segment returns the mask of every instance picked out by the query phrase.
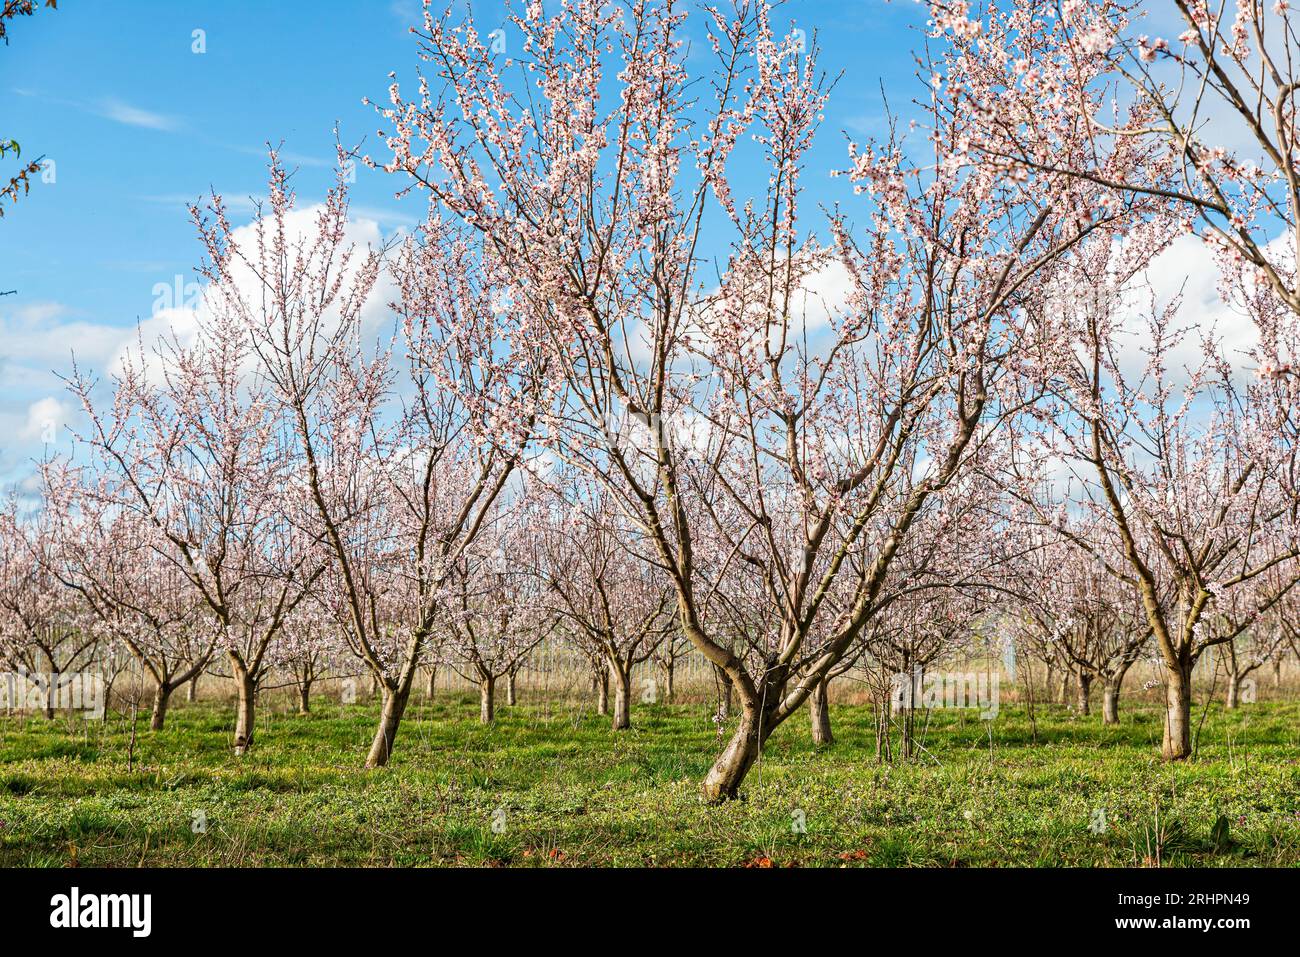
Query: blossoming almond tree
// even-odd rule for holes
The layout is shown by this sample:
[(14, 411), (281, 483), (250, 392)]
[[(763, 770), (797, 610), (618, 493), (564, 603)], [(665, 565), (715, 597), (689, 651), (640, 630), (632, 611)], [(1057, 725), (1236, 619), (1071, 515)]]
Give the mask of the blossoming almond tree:
[[(941, 676), (933, 675), (931, 667), (944, 658), (971, 647), (975, 628), (986, 609), (988, 595), (978, 590), (932, 588), (901, 594), (880, 611), (864, 634), (863, 643), (869, 656), (870, 680), (877, 695), (880, 718), (886, 728), (896, 723), (899, 728), (901, 757), (908, 759), (916, 754), (915, 723), (917, 710), (929, 707), (926, 692), (943, 685)], [(878, 744), (880, 757), (890, 757), (894, 753), (889, 733)]]
[[(1090, 692), (1094, 682), (1102, 685), (1102, 723), (1118, 724), (1120, 695), (1125, 677), (1150, 644), (1151, 632), (1136, 592), (1126, 583), (1116, 579), (1087, 552), (1050, 526), (1039, 525), (1028, 530), (1036, 541), (1026, 552), (1018, 599), (1011, 605), (1021, 646), (1074, 678), (1078, 713), (1090, 714)], [(1075, 526), (1073, 535), (1099, 549), (1106, 549), (1106, 529), (1096, 534)], [(1044, 507), (1043, 512), (1059, 518), (1059, 512)]]
[(45, 500), (63, 545), (50, 569), (61, 585), (81, 596), (94, 618), (95, 628), (112, 641), (121, 643), (155, 684), (150, 726), (155, 732), (163, 729), (172, 692), (201, 674), (214, 654), (220, 632), (205, 613), (207, 606), (182, 571), (169, 556), (156, 548), (154, 531), (135, 511), (118, 508), (104, 491), (83, 487), (80, 472), (61, 463), (48, 463), (43, 470), (46, 491)]
[(600, 659), (614, 687), (612, 726), (615, 731), (630, 728), (631, 677), (634, 666), (650, 659), (673, 626), (670, 585), (659, 576), (650, 542), (638, 542), (640, 537), (609, 499), (607, 491), (589, 481), (579, 481), (569, 494), (554, 504), (553, 520), (541, 527), (543, 556), (539, 569), (550, 601), (578, 643)]
[[(208, 271), (211, 282), (196, 318), (197, 332), (190, 342), (175, 332), (149, 347), (142, 342), (126, 353), (112, 376), (110, 401), (102, 402), (97, 378), (76, 366), (68, 386), (85, 411), (89, 425), (76, 436), (96, 477), (92, 491), (104, 497), (103, 508), (123, 511), (154, 536), (150, 546), (179, 571), (213, 620), (238, 695), (233, 751), (243, 755), (253, 744), (257, 687), (270, 665), (269, 650), (289, 614), (304, 600), (325, 566), (315, 542), (302, 532), (304, 502), (294, 478), (297, 466), (271, 386), (255, 363), (251, 330), (234, 305), (240, 300), (229, 277)], [(223, 205), (213, 198), (218, 230), (228, 232)], [(213, 229), (194, 212), (205, 238)]]
[[(1106, 530), (1100, 541), (1087, 536), (1024, 495), (1044, 520), (1137, 594), (1166, 670), (1166, 717), (1162, 754), (1177, 761), (1191, 755), (1191, 672), (1204, 649), (1228, 641), (1287, 594), (1300, 572), (1293, 475), (1296, 451), (1277, 428), (1266, 381), (1241, 385), (1209, 329), (1192, 330), (1200, 339), (1189, 366), (1177, 368), (1188, 331), (1177, 326), (1178, 300), (1137, 312), (1143, 323), (1134, 327), (1134, 303), (1124, 295), (1134, 267), (1125, 249), (1098, 243), (1055, 278), (1065, 286), (1035, 332), (1041, 349), (1034, 368), (1053, 381), (1053, 400), (1042, 402), (1039, 413), (1052, 427), (1038, 434), (1044, 445), (1029, 471), (1040, 479), (1043, 462), (1063, 462), (1075, 484), (1069, 497), (1085, 513), (1084, 527)], [(1235, 590), (1258, 592), (1266, 581), (1279, 585), (1244, 609), (1232, 596)], [(1134, 336), (1141, 336), (1143, 360), (1135, 370), (1128, 364)], [(1209, 617), (1235, 608), (1231, 627), (1213, 628)], [(1035, 458), (1026, 441), (1024, 463)]]
[(281, 639), (274, 648), (274, 663), (292, 682), (297, 694), (299, 714), (308, 715), (311, 709), (311, 693), (316, 682), (333, 675), (346, 674), (355, 661), (341, 639), (336, 621), (313, 600), (300, 605), (288, 619), (282, 629)]
[(451, 667), (480, 688), (480, 721), (487, 725), (495, 719), (495, 683), (503, 677), (511, 678), (534, 648), (553, 635), (561, 617), (549, 597), (548, 578), (541, 570), (545, 560), (541, 526), (546, 520), (536, 502), (525, 495), (516, 495), (515, 500), (494, 510), (473, 546), (463, 551), (451, 578), (447, 598), (440, 606), (438, 622), (449, 634), (445, 652)]
[[(1212, 681), (1217, 683), (1221, 672), (1225, 680), (1225, 708), (1234, 709), (1241, 703), (1243, 686), (1251, 674), (1273, 659), (1283, 650), (1286, 640), (1285, 617), (1294, 610), (1294, 600), (1300, 580), (1300, 572), (1290, 563), (1278, 563), (1228, 591), (1217, 594), (1204, 616), (1201, 630), (1207, 641), (1217, 652)], [(1276, 527), (1268, 531), (1276, 534)]]
[(57, 576), (63, 545), (58, 524), (47, 508), (27, 515), (19, 498), (11, 494), (0, 506), (0, 658), (8, 670), (23, 674), (40, 696), (40, 702), (22, 702), (39, 706), (47, 718), (53, 718), (64, 676), (88, 666), (101, 642), (88, 607), (75, 592), (62, 587)]
[[(308, 504), (303, 526), (326, 557), (320, 590), (348, 645), (376, 681), (382, 697), (381, 717), (365, 763), (372, 768), (387, 762), (444, 595), (462, 555), (483, 526), (527, 446), (536, 412), (532, 391), (538, 385), (526, 311), (509, 307), (494, 280), (493, 267), (431, 208), (428, 221), (385, 263), (385, 250), (358, 251), (347, 241), (348, 199), (343, 171), (306, 230), (294, 230), (295, 198), (287, 185), (287, 173), (272, 154), (269, 206), (254, 224), (255, 241), (239, 245), (222, 216), (205, 231), (211, 280), (248, 335), (290, 440), (302, 496)], [(397, 285), (396, 329), (386, 332), (366, 326), (364, 310), (385, 267)]]
[(997, 608), (1018, 590), (1020, 543), (1008, 531), (1008, 519), (995, 477), (995, 461), (1009, 453), (1003, 440), (986, 441), (948, 485), (931, 497), (896, 556), (877, 598), (877, 611), (859, 639), (864, 669), (878, 706), (878, 757), (892, 756), (889, 727), (899, 725), (903, 758), (914, 755), (914, 709), (926, 701), (924, 690), (934, 685), (923, 677), (931, 666), (964, 654), (996, 658), (1002, 649), (988, 647)]
[[(800, 230), (800, 176), (828, 87), (801, 36), (776, 37), (765, 2), (740, 2), (707, 12), (705, 29), (715, 65), (705, 97), (687, 70), (687, 13), (675, 0), (610, 3), (586, 0), (552, 18), (535, 2), (508, 22), (522, 39), (517, 81), (513, 61), (496, 57), (474, 25), (426, 14), (419, 54), (430, 70), (412, 97), (394, 83), (384, 109), (389, 172), (402, 174), (477, 232), (482, 249), (509, 274), (514, 299), (541, 317), (550, 371), (567, 387), (546, 422), (551, 449), (571, 466), (601, 478), (650, 543), (673, 585), (682, 632), (733, 684), (741, 704), (737, 728), (703, 783), (708, 800), (733, 798), (770, 732), (798, 709), (849, 651), (873, 613), (894, 557), (932, 496), (946, 486), (1022, 397), (1004, 371), (1017, 360), (1020, 301), (1033, 293), (1033, 279), (1088, 233), (1107, 228), (1127, 212), (1123, 204), (1100, 205), (1100, 189), (1068, 179), (1027, 190), (1015, 180), (971, 164), (964, 148), (972, 121), (934, 88), (923, 163), (896, 141), (850, 149), (851, 181), (866, 204), (864, 227), (836, 214), (823, 247)], [(707, 607), (724, 572), (744, 567), (764, 599), (762, 641), (737, 654), (725, 634), (709, 631)], [(727, 165), (746, 133), (769, 176), (766, 192), (748, 203), (734, 196)], [(816, 276), (836, 267), (850, 278), (852, 292), (843, 306), (817, 301)], [(647, 428), (649, 441), (611, 441), (608, 423), (631, 417)], [(720, 283), (709, 279), (704, 256), (728, 253)], [(696, 544), (712, 538), (710, 562)]]
[[(1297, 378), (1296, 328), (1300, 318), (1300, 183), (1294, 152), (1300, 144), (1295, 95), (1300, 86), (1300, 65), (1294, 55), (1300, 16), (1289, 2), (1181, 0), (1165, 5), (1109, 0), (1073, 0), (1049, 7), (1027, 0), (971, 5), (935, 1), (936, 16), (968, 25), (958, 40), (967, 50), (971, 73), (958, 98), (961, 105), (985, 118), (970, 148), (1018, 175), (1071, 175), (1126, 195), (1142, 195), (1165, 201), (1178, 214), (1178, 231), (1198, 234), (1217, 251), (1227, 286), (1264, 288), (1286, 312), (1285, 335), (1264, 328), (1258, 367), (1264, 374)], [(1055, 130), (1086, 124), (1093, 149), (1086, 154), (1058, 150)], [(1097, 89), (1107, 89), (1112, 107), (1107, 111), (1095, 109)]]

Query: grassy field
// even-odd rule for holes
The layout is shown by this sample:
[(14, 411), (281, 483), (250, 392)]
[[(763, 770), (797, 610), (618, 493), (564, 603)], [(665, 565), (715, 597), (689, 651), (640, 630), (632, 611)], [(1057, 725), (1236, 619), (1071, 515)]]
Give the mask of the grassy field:
[[(163, 733), (150, 734), (143, 714), (129, 770), (130, 722), (115, 714), (97, 727), (62, 719), (0, 718), (0, 863), (7, 866), (412, 865), (1036, 866), (1091, 865), (1295, 866), (1300, 863), (1300, 704), (1260, 702), (1229, 713), (1210, 706), (1196, 761), (1172, 767), (1158, 761), (1159, 715), (1130, 709), (1116, 729), (1060, 709), (1038, 709), (1036, 744), (1024, 714), (1006, 706), (991, 725), (948, 712), (934, 712), (924, 738), (927, 756), (909, 764), (877, 765), (870, 709), (847, 704), (831, 709), (837, 743), (816, 751), (801, 717), (780, 728), (746, 785), (744, 799), (717, 808), (701, 805), (698, 785), (718, 744), (704, 704), (637, 707), (631, 732), (613, 733), (604, 719), (574, 705), (526, 703), (500, 708), (495, 726), (478, 725), (476, 698), (454, 695), (409, 710), (391, 767), (370, 773), (358, 768), (374, 724), (375, 705), (319, 703), (308, 717), (264, 707), (254, 752), (238, 760), (228, 750), (232, 714), (220, 703), (177, 704)], [(1100, 808), (1108, 823), (1099, 834), (1088, 827)]]

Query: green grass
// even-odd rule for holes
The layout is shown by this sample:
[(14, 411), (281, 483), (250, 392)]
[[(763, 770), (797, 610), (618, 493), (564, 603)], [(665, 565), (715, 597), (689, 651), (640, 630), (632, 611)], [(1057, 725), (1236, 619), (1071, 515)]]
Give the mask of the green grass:
[[(0, 865), (13, 866), (481, 865), (1066, 866), (1114, 865), (1293, 866), (1300, 864), (1300, 704), (1260, 702), (1230, 713), (1210, 708), (1196, 761), (1170, 766), (1158, 760), (1159, 713), (1131, 708), (1117, 729), (1063, 710), (1039, 709), (1036, 744), (1024, 714), (1006, 706), (992, 725), (949, 712), (935, 712), (924, 735), (928, 756), (909, 764), (877, 765), (870, 709), (846, 705), (831, 709), (837, 742), (821, 751), (811, 747), (803, 715), (780, 727), (744, 787), (744, 799), (713, 808), (700, 803), (698, 786), (718, 745), (704, 705), (635, 707), (632, 731), (616, 733), (589, 710), (557, 703), (499, 708), (495, 726), (478, 725), (476, 699), (451, 695), (408, 711), (390, 768), (366, 772), (359, 767), (378, 712), (374, 705), (339, 706), (321, 698), (309, 717), (263, 707), (254, 752), (237, 759), (229, 751), (231, 711), (218, 703), (176, 704), (165, 731), (154, 735), (140, 719), (133, 768), (128, 769), (129, 721), (114, 714), (101, 726), (68, 719), (0, 718)], [(1103, 833), (1088, 829), (1096, 808), (1108, 819)], [(805, 812), (806, 834), (791, 827), (796, 808)], [(1227, 841), (1212, 836), (1220, 817), (1229, 824)], [(200, 811), (207, 831), (193, 829)]]

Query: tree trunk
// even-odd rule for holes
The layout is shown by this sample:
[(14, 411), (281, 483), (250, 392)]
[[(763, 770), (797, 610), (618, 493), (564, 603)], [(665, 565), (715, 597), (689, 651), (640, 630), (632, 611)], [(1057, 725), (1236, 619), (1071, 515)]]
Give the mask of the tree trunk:
[(298, 683), (299, 703), (298, 713), (303, 715), (310, 714), (310, 693), (313, 682), (312, 678), (305, 678)]
[(1182, 662), (1168, 670), (1166, 693), (1166, 716), (1162, 746), (1162, 756), (1167, 760), (1183, 760), (1191, 756), (1191, 662)]
[(1227, 709), (1237, 709), (1239, 705), (1240, 695), (1241, 677), (1233, 673), (1227, 674), (1227, 686), (1225, 704)]
[(609, 676), (615, 689), (612, 723), (613, 730), (623, 730), (630, 728), (630, 705), (631, 683), (630, 667), (625, 669), (619, 665), (611, 662), (609, 668)]
[(494, 719), (494, 700), (495, 676), (481, 677), (480, 684), (480, 720), (482, 724), (491, 724)]
[(507, 673), (506, 696), (506, 704), (513, 707), (517, 704), (516, 683), (516, 673), (513, 668)]
[(186, 701), (192, 703), (197, 700), (199, 676), (197, 674), (187, 683)]
[(910, 705), (903, 709), (901, 723), (901, 755), (905, 761), (910, 760), (913, 756), (914, 735), (916, 708)]
[(394, 688), (382, 685), (383, 695), (380, 721), (367, 757), (365, 767), (371, 769), (385, 766), (389, 760), (402, 717), (409, 698), (411, 680), (406, 680)]
[(881, 763), (885, 758), (885, 752), (887, 744), (886, 731), (890, 704), (889, 700), (873, 700), (873, 708), (875, 712), (875, 750), (877, 763)]
[(431, 701), (435, 696), (437, 671), (436, 667), (430, 666), (427, 673), (426, 696)]
[(828, 681), (824, 679), (813, 688), (809, 698), (809, 704), (812, 738), (813, 743), (818, 746), (829, 745), (833, 743), (833, 736), (829, 717), (828, 702)]
[(609, 703), (609, 679), (608, 670), (601, 668), (594, 678), (597, 694), (597, 715), (606, 716), (610, 714)]
[(1068, 672), (1061, 676), (1058, 688), (1056, 694), (1056, 701), (1059, 705), (1068, 702), (1068, 694), (1070, 675)]
[(60, 675), (55, 658), (51, 653), (46, 652), (45, 656), (49, 664), (48, 684), (43, 704), (44, 714), (47, 720), (53, 720), (55, 716), (56, 704), (58, 700), (58, 694)]
[(155, 689), (150, 727), (152, 731), (161, 731), (164, 727), (166, 714), (170, 695), (173, 689), (163, 681), (155, 685)]
[(1076, 679), (1077, 702), (1079, 713), (1085, 716), (1090, 715), (1090, 692), (1093, 675), (1081, 670)]
[(723, 751), (712, 765), (703, 783), (704, 799), (710, 803), (718, 803), (736, 798), (740, 786), (759, 753), (761, 745), (759, 738), (757, 707), (743, 707), (737, 728)]
[(1115, 725), (1119, 723), (1118, 714), (1118, 705), (1120, 690), (1120, 682), (1110, 681), (1104, 684), (1102, 703), (1102, 712), (1103, 724), (1110, 725)]
[(243, 755), (250, 749), (253, 743), (255, 728), (255, 711), (256, 683), (241, 661), (232, 656), (232, 671), (237, 690), (237, 712), (234, 743), (234, 751), (236, 755)]
[(48, 677), (48, 684), (45, 690), (43, 705), (43, 713), (47, 720), (53, 720), (55, 716), (56, 704), (58, 700), (60, 675), (54, 668), (54, 662), (51, 658), (51, 671)]
[(669, 658), (664, 666), (665, 678), (665, 702), (671, 704), (674, 698), (674, 685), (675, 659)]
[(729, 720), (731, 715), (734, 689), (732, 680), (724, 670), (714, 665), (716, 675), (720, 683), (717, 714), (724, 721)]
[(1275, 691), (1281, 688), (1281, 678), (1282, 656), (1280, 653), (1272, 660), (1273, 684)]

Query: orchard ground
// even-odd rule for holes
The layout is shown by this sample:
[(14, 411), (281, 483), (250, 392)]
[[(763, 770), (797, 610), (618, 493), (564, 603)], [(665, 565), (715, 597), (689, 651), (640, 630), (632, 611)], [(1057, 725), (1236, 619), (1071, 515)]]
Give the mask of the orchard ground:
[(1171, 765), (1159, 760), (1160, 712), (1152, 695), (1131, 696), (1116, 728), (1062, 706), (1038, 705), (1033, 724), (1022, 707), (1008, 703), (990, 724), (971, 713), (936, 711), (917, 722), (923, 753), (911, 763), (877, 764), (872, 708), (846, 701), (831, 707), (836, 743), (818, 750), (810, 743), (806, 717), (778, 728), (737, 801), (711, 808), (700, 801), (700, 782), (719, 745), (707, 702), (635, 707), (631, 731), (615, 732), (581, 700), (529, 700), (499, 710), (495, 725), (480, 726), (476, 697), (451, 693), (412, 706), (389, 768), (365, 772), (360, 766), (376, 722), (377, 702), (347, 705), (319, 695), (310, 715), (293, 714), (288, 701), (268, 700), (260, 715), (254, 751), (239, 759), (230, 754), (232, 707), (222, 701), (177, 702), (162, 733), (148, 732), (147, 712), (138, 716), (133, 748), (130, 716), (111, 712), (104, 723), (25, 716), (0, 718), (0, 864), (10, 866), (468, 865), (472, 866), (693, 865), (750, 866), (1300, 866), (1300, 703), (1264, 700), (1227, 712), (1217, 701), (1206, 709), (1195, 760)]

